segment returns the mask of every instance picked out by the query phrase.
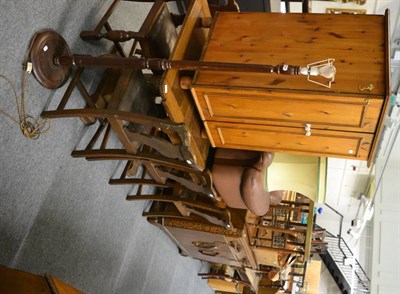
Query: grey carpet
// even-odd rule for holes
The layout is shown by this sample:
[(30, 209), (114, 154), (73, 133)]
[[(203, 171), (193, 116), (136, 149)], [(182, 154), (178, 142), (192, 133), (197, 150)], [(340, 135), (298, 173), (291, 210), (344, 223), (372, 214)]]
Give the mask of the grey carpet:
[[(50, 273), (87, 293), (211, 293), (204, 280), (197, 277), (197, 273), (207, 267), (198, 261), (180, 256), (176, 247), (164, 233), (147, 222), (141, 215), (146, 203), (125, 201), (125, 196), (132, 188), (125, 186), (109, 186), (108, 181), (118, 166), (118, 162), (89, 162), (82, 159), (73, 159), (70, 154), (82, 137), (92, 131), (83, 126), (79, 119), (62, 119), (52, 120), (51, 131), (34, 142), (22, 136), (17, 125), (0, 115), (0, 264), (39, 274)], [(21, 93), (22, 65), (31, 37), (39, 30), (50, 28), (60, 32), (67, 41), (74, 53), (97, 54), (106, 52), (111, 45), (107, 42), (87, 43), (79, 39), (79, 32), (84, 29), (93, 28), (112, 1), (90, 0), (81, 1), (65, 0), (50, 1), (42, 0), (31, 1), (25, 0), (12, 1), (0, 0), (0, 46), (0, 73), (12, 79)], [(30, 76), (26, 99), (27, 113), (37, 118), (46, 107), (54, 107), (64, 93), (66, 86), (56, 90), (45, 90)], [(113, 28), (125, 28), (129, 22), (129, 29), (138, 29), (150, 7), (148, 3), (122, 3), (112, 20)], [(12, 91), (2, 80), (0, 86), (0, 108), (16, 117), (17, 113)], [(84, 76), (85, 83), (90, 89), (100, 71), (90, 70)], [(74, 93), (71, 107), (84, 105), (78, 94)]]

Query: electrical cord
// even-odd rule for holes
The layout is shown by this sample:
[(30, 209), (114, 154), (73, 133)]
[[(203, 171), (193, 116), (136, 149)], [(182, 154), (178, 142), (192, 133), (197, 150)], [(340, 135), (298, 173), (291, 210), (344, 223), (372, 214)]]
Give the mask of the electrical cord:
[(18, 125), (19, 125), (23, 135), (28, 138), (35, 140), (39, 138), (41, 134), (47, 133), (50, 129), (50, 122), (48, 119), (38, 118), (36, 119), (31, 116), (26, 114), (25, 97), (28, 79), (31, 72), (32, 67), (30, 62), (28, 62), (26, 71), (24, 73), (22, 84), (22, 91), (20, 99), (17, 93), (16, 87), (12, 81), (4, 75), (0, 74), (0, 79), (5, 80), (12, 89), (14, 93), (14, 96), (18, 113), (18, 119), (16, 119), (8, 113), (1, 109), (0, 108), (0, 112)]

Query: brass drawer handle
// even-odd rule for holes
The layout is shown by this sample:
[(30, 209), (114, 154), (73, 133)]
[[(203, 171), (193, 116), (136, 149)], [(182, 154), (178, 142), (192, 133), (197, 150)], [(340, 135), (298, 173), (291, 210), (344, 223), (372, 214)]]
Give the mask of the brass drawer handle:
[(366, 0), (342, 0), (342, 3), (351, 3), (349, 2), (355, 3), (359, 5), (364, 5), (366, 2)]
[(220, 254), (219, 252), (214, 250), (215, 249), (201, 249), (199, 250), (198, 250), (201, 254), (209, 256), (216, 256)]
[(368, 91), (370, 92), (375, 88), (373, 84), (367, 84), (369, 85), (362, 87), (364, 86), (359, 85), (359, 90), (362, 91)]

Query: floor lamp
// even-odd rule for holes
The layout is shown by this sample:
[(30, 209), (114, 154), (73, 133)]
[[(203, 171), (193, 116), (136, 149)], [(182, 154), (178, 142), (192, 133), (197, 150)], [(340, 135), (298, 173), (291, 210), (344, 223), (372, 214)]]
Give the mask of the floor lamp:
[[(96, 67), (105, 68), (138, 69), (165, 70), (173, 69), (184, 70), (230, 71), (290, 75), (303, 75), (307, 76), (308, 81), (330, 88), (332, 83), (335, 79), (336, 69), (333, 64), (334, 59), (330, 58), (325, 60), (312, 63), (305, 66), (298, 66), (283, 64), (275, 65), (245, 64), (233, 63), (183, 60), (173, 60), (153, 58), (123, 57), (112, 55), (104, 55), (96, 57), (87, 55), (72, 54), (66, 42), (61, 35), (51, 30), (41, 32), (36, 34), (31, 45), (29, 55), (29, 59), (32, 64), (34, 76), (39, 82), (43, 86), (50, 89), (55, 89), (60, 87), (65, 83), (68, 78), (71, 67)], [(321, 83), (312, 79), (315, 76), (321, 76), (327, 79), (327, 83)]]

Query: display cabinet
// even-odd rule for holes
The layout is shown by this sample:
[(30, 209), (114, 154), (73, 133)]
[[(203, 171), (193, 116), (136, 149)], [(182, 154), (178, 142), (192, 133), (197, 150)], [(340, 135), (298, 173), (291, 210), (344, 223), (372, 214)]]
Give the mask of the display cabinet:
[(314, 211), (314, 202), (300, 193), (288, 192), (284, 200), (278, 205), (272, 206), (269, 212), (264, 217), (252, 218), (248, 216), (247, 223), (250, 243), (260, 269), (264, 269), (268, 271), (268, 281), (273, 282), (270, 286), (276, 286), (278, 281), (281, 288), (290, 291), (294, 288), (304, 288), (307, 265), (309, 261), (313, 243)]
[(314, 212), (314, 202), (298, 193), (291, 192), (287, 192), (288, 196), (278, 205), (271, 206), (269, 212), (262, 217), (254, 218), (251, 220), (247, 219), (247, 224), (249, 232), (250, 243), (256, 256), (257, 263), (272, 266), (281, 266), (281, 260), (285, 260), (287, 255), (292, 254), (300, 256), (299, 260), (305, 261), (309, 259), (312, 241), (313, 222)]

